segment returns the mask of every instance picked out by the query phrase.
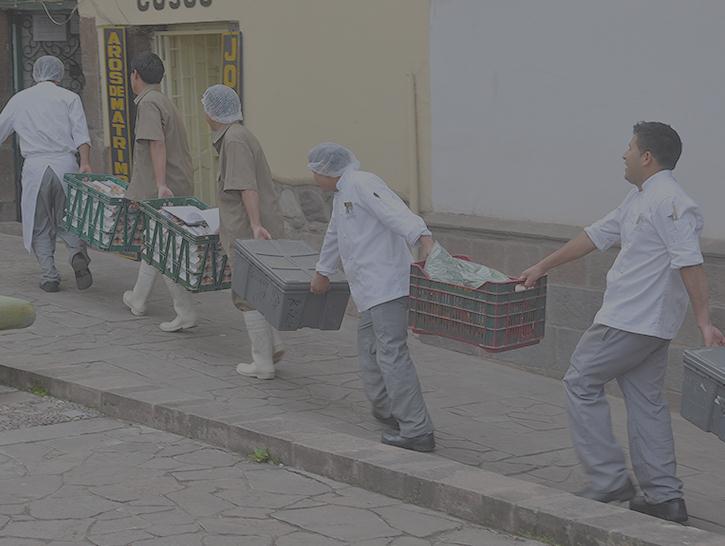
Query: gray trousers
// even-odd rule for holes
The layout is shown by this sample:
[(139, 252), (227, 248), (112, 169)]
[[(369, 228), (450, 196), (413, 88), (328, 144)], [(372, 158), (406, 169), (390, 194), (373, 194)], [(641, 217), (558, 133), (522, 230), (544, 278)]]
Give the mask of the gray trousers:
[(411, 438), (431, 433), (433, 426), (424, 401), (419, 380), (407, 346), (408, 303), (405, 297), (378, 305), (362, 313), (360, 319), (358, 333), (359, 360), (362, 378), (366, 394), (372, 405), (374, 413), (383, 418), (394, 417), (400, 425), (400, 433), (402, 437)]
[(69, 262), (77, 253), (82, 252), (88, 260), (85, 243), (76, 236), (63, 230), (61, 226), (65, 212), (66, 196), (60, 181), (52, 169), (48, 168), (43, 177), (37, 199), (34, 220), (32, 248), (41, 268), (41, 283), (52, 281), (60, 282), (61, 277), (55, 265), (54, 257), (57, 237), (61, 238), (67, 246), (69, 254)]
[(664, 396), (663, 387), (668, 358), (669, 340), (632, 333), (594, 323), (583, 335), (572, 356), (570, 366), (564, 378), (572, 440), (581, 462), (591, 480), (592, 489), (598, 492), (611, 492), (623, 486), (628, 478), (624, 452), (617, 443), (613, 434), (609, 407), (604, 390), (604, 385), (615, 378), (623, 393), (626, 406), (630, 455), (635, 475), (648, 502), (657, 503), (682, 497), (682, 482), (677, 478), (673, 435), (669, 410)]

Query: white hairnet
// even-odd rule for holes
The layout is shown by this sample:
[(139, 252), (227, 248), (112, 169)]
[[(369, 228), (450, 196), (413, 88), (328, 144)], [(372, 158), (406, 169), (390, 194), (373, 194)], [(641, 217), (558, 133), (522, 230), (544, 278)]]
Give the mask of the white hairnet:
[(344, 172), (350, 169), (360, 169), (360, 164), (352, 151), (341, 145), (327, 142), (319, 144), (313, 148), (308, 154), (308, 169), (320, 175), (334, 177), (342, 176)]
[(62, 81), (64, 74), (64, 66), (61, 60), (53, 56), (42, 56), (35, 61), (33, 68), (33, 78), (35, 82), (51, 81), (56, 82)]
[(213, 121), (223, 124), (230, 124), (242, 120), (241, 102), (239, 97), (233, 89), (224, 85), (219, 84), (209, 87), (202, 96), (202, 104), (205, 111)]

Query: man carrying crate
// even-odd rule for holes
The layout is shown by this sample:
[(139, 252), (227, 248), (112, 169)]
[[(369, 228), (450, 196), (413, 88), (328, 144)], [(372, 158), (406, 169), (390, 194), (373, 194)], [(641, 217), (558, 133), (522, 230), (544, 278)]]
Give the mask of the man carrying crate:
[[(682, 325), (688, 305), (688, 295), (706, 346), (723, 345), (724, 335), (710, 322), (707, 285), (699, 243), (703, 222), (699, 207), (678, 184), (672, 174), (682, 150), (680, 137), (670, 126), (657, 122), (640, 122), (634, 126), (634, 134), (624, 155), (625, 178), (634, 186), (621, 205), (557, 251), (524, 272), (520, 278), (528, 288), (551, 269), (584, 256), (595, 249), (604, 251), (616, 243), (621, 243), (621, 250), (607, 276), (607, 286), (602, 307), (576, 347), (564, 379), (573, 444), (592, 484), (579, 495), (602, 502), (629, 501), (631, 509), (670, 521), (683, 522), (688, 519), (682, 491), (682, 482), (677, 478), (673, 436), (669, 412), (663, 390), (669, 345)], [(624, 396), (628, 415), (628, 431), (632, 464), (643, 495), (636, 498), (633, 483), (627, 472), (624, 453), (614, 438), (604, 386), (613, 379), (617, 380)]]
[[(150, 52), (143, 52), (131, 61), (131, 84), (137, 109), (135, 128), (135, 141), (131, 178), (126, 197), (137, 202), (159, 198), (192, 196), (192, 187), (193, 171), (190, 149), (182, 117), (172, 101), (160, 91), (159, 85), (165, 74), (164, 64), (158, 56)], [(176, 316), (173, 321), (160, 323), (160, 330), (174, 332), (195, 327), (198, 321), (190, 293), (164, 275), (164, 281), (172, 298)], [(123, 293), (123, 301), (134, 315), (141, 316), (146, 313), (146, 303), (159, 271), (142, 260), (134, 289)]]
[[(63, 177), (67, 173), (77, 172), (90, 173), (90, 140), (84, 110), (79, 95), (59, 86), (64, 74), (64, 65), (57, 57), (44, 56), (35, 61), (32, 75), (37, 84), (14, 95), (0, 114), (0, 144), (13, 132), (17, 134), (24, 163), (22, 173), (22, 194), (21, 203), (24, 247), (36, 256), (42, 271), (40, 287), (47, 292), (59, 292), (61, 279), (54, 260), (56, 239), (59, 235), (68, 248), (71, 265), (75, 273), (77, 286), (82, 290), (89, 288), (93, 281), (88, 266), (90, 261), (85, 244), (75, 235), (67, 232), (60, 227), (64, 216), (66, 199)], [(76, 158), (76, 153), (80, 154), (80, 167)]]
[(421, 218), (412, 213), (399, 197), (376, 175), (358, 170), (360, 165), (352, 152), (343, 146), (325, 142), (312, 149), (308, 156), (308, 166), (321, 189), (335, 192), (332, 215), (311, 286), (312, 293), (323, 294), (329, 290), (329, 277), (337, 271), (340, 259), (348, 280), (352, 297), (361, 314), (358, 332), (359, 361), (365, 392), (373, 407), (373, 416), (398, 431), (382, 433), (382, 443), (408, 449), (427, 452), (435, 449), (433, 427), (422, 393), (418, 377), (407, 346), (408, 304), (411, 257), (409, 247), (419, 243), (427, 256), (434, 244), (429, 230)]
[[(282, 237), (284, 232), (283, 218), (279, 208), (270, 169), (261, 146), (255, 136), (241, 124), (242, 118), (241, 102), (235, 90), (223, 85), (215, 85), (206, 90), (202, 98), (207, 121), (213, 132), (212, 137), (213, 143), (219, 154), (218, 200), (220, 219), (220, 240), (224, 251), (232, 263), (232, 249), (235, 240), (261, 239), (268, 240)], [(279, 334), (260, 313), (232, 292), (233, 303), (242, 312), (251, 342), (253, 362), (249, 363), (239, 363), (236, 369), (239, 374), (260, 379), (273, 379), (275, 375), (275, 365), (284, 356), (284, 345)]]

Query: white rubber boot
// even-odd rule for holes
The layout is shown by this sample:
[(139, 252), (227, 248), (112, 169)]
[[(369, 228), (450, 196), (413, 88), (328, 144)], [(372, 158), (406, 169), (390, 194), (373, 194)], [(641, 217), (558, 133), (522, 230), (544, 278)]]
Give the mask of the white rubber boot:
[(153, 288), (155, 280), (158, 274), (156, 269), (146, 262), (142, 261), (140, 264), (136, 282), (133, 290), (125, 291), (123, 295), (123, 302), (130, 310), (133, 315), (142, 316), (146, 314), (146, 302)]
[(264, 317), (257, 311), (248, 311), (243, 313), (244, 318), (250, 339), (252, 348), (252, 355), (253, 361), (251, 364), (243, 363), (239, 364), (236, 369), (239, 374), (250, 377), (255, 377), (259, 379), (273, 379), (275, 376), (275, 371), (273, 357), (273, 330)]
[(169, 322), (164, 322), (159, 325), (160, 329), (166, 332), (175, 332), (195, 327), (197, 324), (197, 315), (194, 307), (194, 303), (190, 293), (184, 288), (167, 277), (164, 276), (164, 281), (168, 289), (173, 301), (173, 306), (177, 315), (175, 319)]
[(286, 350), (284, 343), (279, 332), (275, 328), (271, 327), (272, 332), (273, 350), (273, 359), (274, 365), (281, 361), (285, 354)]

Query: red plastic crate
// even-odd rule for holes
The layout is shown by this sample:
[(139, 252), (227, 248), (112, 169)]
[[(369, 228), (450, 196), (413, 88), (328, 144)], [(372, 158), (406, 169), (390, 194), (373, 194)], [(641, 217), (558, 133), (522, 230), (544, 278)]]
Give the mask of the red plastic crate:
[[(532, 289), (516, 291), (517, 281), (489, 282), (476, 289), (449, 283), (431, 280), (424, 270), (424, 262), (418, 262), (411, 265), (409, 308), (409, 324), (415, 333), (441, 336), (475, 345), (489, 352), (501, 352), (539, 343), (544, 336), (545, 330), (546, 295), (546, 277), (541, 277)], [(455, 256), (460, 259), (471, 261), (467, 256)]]

